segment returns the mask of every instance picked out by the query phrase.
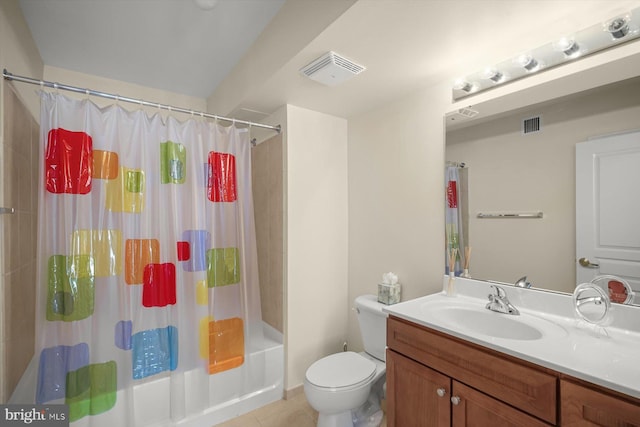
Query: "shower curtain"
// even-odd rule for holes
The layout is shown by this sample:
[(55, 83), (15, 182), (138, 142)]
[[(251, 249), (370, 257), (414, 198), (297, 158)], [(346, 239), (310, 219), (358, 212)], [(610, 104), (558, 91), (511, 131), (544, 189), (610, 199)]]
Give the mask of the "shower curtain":
[(461, 182), (458, 166), (447, 165), (445, 171), (445, 241), (446, 245), (445, 250), (445, 274), (450, 274), (449, 259), (449, 255), (454, 249), (457, 250), (454, 272), (458, 277), (463, 271), (465, 251), (465, 245), (463, 229), (463, 223), (461, 189)]
[(172, 421), (185, 417), (185, 408), (194, 406), (185, 396), (197, 396), (201, 409), (205, 409), (210, 391), (208, 377), (252, 362), (244, 357), (247, 343), (262, 339), (251, 179), (249, 129), (226, 127), (197, 118), (182, 122), (172, 117), (150, 116), (141, 110), (130, 112), (117, 105), (102, 109), (89, 100), (73, 100), (56, 93), (41, 93), (41, 179), (39, 217), (36, 359), (38, 358), (35, 404), (68, 403), (72, 425), (134, 425), (137, 387), (159, 379), (168, 380), (169, 388), (154, 393), (169, 393)]

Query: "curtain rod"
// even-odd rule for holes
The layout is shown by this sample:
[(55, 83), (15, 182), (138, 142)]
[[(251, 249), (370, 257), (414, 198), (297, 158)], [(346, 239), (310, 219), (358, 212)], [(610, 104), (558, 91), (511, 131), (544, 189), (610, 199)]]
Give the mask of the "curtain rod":
[(27, 77), (14, 75), (3, 68), (3, 78), (10, 81), (16, 81), (79, 93), (94, 96), (146, 106), (200, 116), (225, 121), (247, 125), (251, 127), (256, 127), (274, 130), (279, 134), (281, 131), (281, 125), (274, 126), (242, 120), (225, 117), (203, 112), (196, 111), (164, 104), (150, 102), (145, 100), (132, 98), (69, 85), (35, 79)]
[(448, 161), (446, 162), (446, 166), (451, 166), (460, 168), (464, 168), (466, 167), (466, 163), (462, 162), (458, 162)]

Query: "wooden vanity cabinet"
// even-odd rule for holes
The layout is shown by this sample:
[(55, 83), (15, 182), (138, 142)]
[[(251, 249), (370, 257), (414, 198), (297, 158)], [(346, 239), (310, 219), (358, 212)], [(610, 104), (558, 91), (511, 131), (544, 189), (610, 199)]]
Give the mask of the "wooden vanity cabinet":
[(547, 373), (502, 357), (490, 351), (484, 351), (476, 346), (424, 327), (390, 316), (387, 328), (387, 423), (388, 427), (467, 426), (515, 426), (530, 427), (556, 425), (557, 413), (557, 384), (556, 377)]
[(387, 370), (387, 426), (425, 427), (436, 426), (451, 426), (450, 396), (451, 386), (451, 379), (444, 375), (388, 349), (386, 358)]
[(393, 351), (387, 350), (387, 396), (388, 402), (387, 427), (445, 427), (484, 426), (499, 427), (503, 426), (542, 427), (549, 425), (534, 418), (495, 399)]
[(532, 427), (544, 427), (550, 425), (509, 406), (502, 402), (463, 384), (454, 381), (452, 392), (452, 427), (477, 426), (505, 427), (509, 426)]
[(640, 426), (640, 404), (635, 403), (589, 387), (577, 384), (570, 380), (562, 379), (560, 385), (562, 398), (561, 405), (561, 425), (567, 427), (590, 426), (619, 427)]
[(565, 427), (592, 426), (617, 427), (640, 427), (640, 400), (568, 376), (399, 318), (389, 316), (387, 326), (387, 427), (439, 427), (488, 426), (493, 427), (512, 426), (531, 427), (556, 425)]

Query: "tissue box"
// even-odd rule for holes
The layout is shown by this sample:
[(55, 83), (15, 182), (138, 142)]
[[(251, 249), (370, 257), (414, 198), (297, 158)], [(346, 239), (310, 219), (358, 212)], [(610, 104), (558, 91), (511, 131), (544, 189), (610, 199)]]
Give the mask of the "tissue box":
[(386, 284), (382, 283), (378, 285), (378, 302), (388, 305), (399, 303), (401, 298), (401, 287), (399, 283), (393, 284)]

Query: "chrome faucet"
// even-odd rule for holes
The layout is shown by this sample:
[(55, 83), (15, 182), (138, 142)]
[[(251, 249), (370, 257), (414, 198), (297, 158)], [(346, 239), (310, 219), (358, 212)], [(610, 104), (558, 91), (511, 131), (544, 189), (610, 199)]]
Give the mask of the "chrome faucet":
[(530, 288), (532, 287), (531, 283), (527, 281), (527, 276), (524, 276), (517, 280), (514, 285), (517, 287)]
[(493, 293), (488, 295), (489, 301), (486, 306), (487, 309), (498, 312), (507, 314), (516, 315), (520, 314), (518, 310), (510, 303), (507, 297), (505, 290), (499, 286), (495, 285), (491, 285), (490, 287)]

